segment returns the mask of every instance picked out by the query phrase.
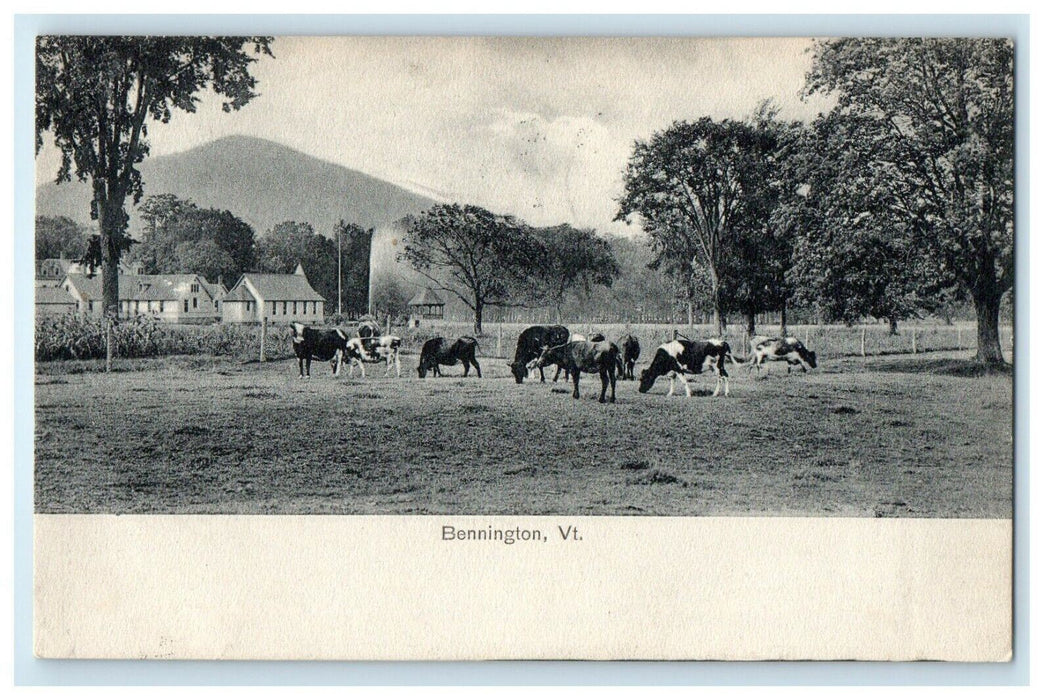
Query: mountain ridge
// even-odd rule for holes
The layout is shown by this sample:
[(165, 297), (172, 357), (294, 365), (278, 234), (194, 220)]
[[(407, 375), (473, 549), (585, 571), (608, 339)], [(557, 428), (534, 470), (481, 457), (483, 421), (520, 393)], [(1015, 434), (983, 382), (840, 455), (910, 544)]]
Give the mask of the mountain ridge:
[[(436, 200), (380, 178), (325, 160), (273, 141), (246, 135), (230, 135), (176, 153), (146, 158), (141, 167), (145, 196), (168, 193), (193, 202), (200, 207), (228, 210), (251, 225), (259, 238), (275, 224), (290, 220), (310, 223), (318, 234), (330, 235), (334, 226), (340, 219), (369, 228), (377, 228), (430, 207)], [(74, 181), (60, 184), (46, 182), (36, 188), (36, 215), (41, 216), (66, 216), (78, 222), (88, 223), (91, 192), (90, 183)], [(137, 238), (142, 230), (142, 220), (129, 197), (127, 204), (130, 219), (129, 232)]]

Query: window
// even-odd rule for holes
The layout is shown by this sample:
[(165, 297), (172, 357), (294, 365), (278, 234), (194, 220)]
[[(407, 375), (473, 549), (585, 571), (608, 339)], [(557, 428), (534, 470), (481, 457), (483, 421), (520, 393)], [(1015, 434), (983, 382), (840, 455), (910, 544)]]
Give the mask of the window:
[(272, 305), (272, 315), (276, 316), (277, 314), (277, 302), (273, 300)]
[(315, 315), (317, 315), (317, 302), (315, 301), (313, 302), (312, 313)]
[(218, 311), (219, 309), (219, 304), (218, 300), (216, 300), (213, 302), (215, 310)]
[(183, 305), (184, 309), (184, 313), (187, 313), (189, 310), (189, 301), (185, 299), (184, 298), (184, 303)]
[(296, 301), (293, 301), (293, 307), (292, 312), (294, 316), (298, 313), (297, 308), (298, 310), (298, 306)]
[(164, 308), (164, 302), (163, 300), (159, 302), (159, 311), (163, 313), (165, 309)]
[(93, 311), (93, 300), (89, 300), (88, 303), (88, 309), (89, 311)]
[(140, 300), (135, 300), (134, 305), (134, 309), (136, 314), (138, 314), (140, 310), (139, 301)]
[(198, 308), (198, 299), (197, 297), (193, 297), (192, 302), (193, 308), (196, 309)]
[(199, 291), (199, 284), (193, 283), (195, 284), (191, 284), (191, 293), (198, 293)]
[(288, 311), (288, 303), (289, 302), (285, 301), (281, 303), (283, 304), (283, 309), (282, 313), (283, 315), (287, 315)]

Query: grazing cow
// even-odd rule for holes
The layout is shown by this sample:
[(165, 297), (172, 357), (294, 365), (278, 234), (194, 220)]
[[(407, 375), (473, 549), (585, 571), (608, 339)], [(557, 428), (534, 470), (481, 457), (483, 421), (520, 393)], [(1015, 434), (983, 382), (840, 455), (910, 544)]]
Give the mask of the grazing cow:
[[(524, 330), (518, 337), (514, 360), (508, 364), (517, 383), (520, 385), (529, 372), (527, 366), (530, 361), (539, 357), (543, 347), (551, 347), (569, 342), (570, 333), (566, 327), (558, 325), (549, 326), (532, 326)], [(541, 367), (540, 372), (541, 383), (546, 381)]]
[(761, 371), (761, 365), (767, 360), (787, 362), (789, 374), (793, 365), (798, 365), (805, 373), (807, 364), (814, 370), (817, 366), (816, 353), (808, 349), (796, 337), (773, 338), (761, 336), (754, 336), (751, 341), (751, 351), (750, 364), (757, 372)]
[(620, 353), (618, 365), (618, 378), (635, 380), (634, 369), (635, 365), (640, 355), (641, 351), (639, 340), (634, 336), (630, 334), (626, 334), (618, 339), (616, 343), (620, 349)]
[(668, 396), (673, 396), (676, 378), (682, 381), (687, 396), (691, 396), (691, 391), (684, 374), (701, 374), (710, 362), (714, 361), (717, 372), (717, 384), (712, 396), (718, 396), (721, 388), (725, 390), (725, 395), (729, 396), (729, 378), (724, 366), (726, 355), (731, 355), (728, 343), (722, 340), (715, 339), (707, 341), (674, 340), (659, 347), (651, 363), (641, 374), (640, 391), (644, 393), (651, 389), (657, 378), (671, 373)]
[(391, 335), (383, 335), (378, 337), (358, 338), (350, 338), (347, 342), (343, 360), (349, 363), (353, 375), (353, 366), (356, 362), (361, 370), (361, 377), (366, 377), (364, 363), (376, 363), (385, 360), (386, 366), (384, 376), (388, 376), (392, 365), (396, 371), (396, 376), (400, 377), (400, 354), (401, 338)]
[(458, 362), (463, 364), (464, 372), (463, 377), (468, 376), (470, 366), (474, 367), (479, 378), (481, 378), (480, 367), (476, 359), (477, 340), (469, 336), (463, 336), (450, 345), (444, 338), (438, 337), (427, 340), (421, 350), (418, 368), (418, 374), (421, 379), (425, 377), (428, 370), (432, 370), (435, 377), (441, 376), (440, 365), (454, 365)]
[(539, 357), (529, 364), (542, 368), (547, 365), (557, 364), (565, 369), (572, 378), (574, 387), (573, 398), (580, 399), (579, 380), (581, 372), (598, 373), (602, 384), (599, 402), (605, 403), (607, 385), (610, 390), (610, 403), (615, 403), (616, 370), (618, 362), (619, 350), (616, 345), (607, 341), (596, 342), (584, 341), (574, 341), (561, 345), (543, 348)]
[(333, 374), (339, 376), (344, 357), (348, 337), (341, 329), (319, 329), (310, 327), (298, 322), (292, 322), (291, 326), (293, 350), (298, 360), (300, 378), (309, 378), (311, 360), (328, 361), (332, 363)]

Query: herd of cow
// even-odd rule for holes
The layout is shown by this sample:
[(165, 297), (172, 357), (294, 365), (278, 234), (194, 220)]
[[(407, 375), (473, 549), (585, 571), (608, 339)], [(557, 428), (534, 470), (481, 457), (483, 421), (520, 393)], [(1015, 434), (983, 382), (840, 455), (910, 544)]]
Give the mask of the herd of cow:
[[(598, 402), (605, 403), (608, 388), (610, 402), (616, 402), (616, 380), (635, 379), (634, 367), (642, 352), (639, 340), (631, 334), (625, 334), (613, 342), (598, 333), (588, 337), (576, 335), (560, 324), (528, 327), (519, 335), (513, 360), (508, 363), (515, 381), (520, 384), (536, 370), (541, 382), (545, 381), (544, 368), (556, 365), (555, 383), (562, 373), (573, 381), (573, 398), (579, 398), (580, 373), (598, 373), (602, 386)], [(677, 379), (682, 382), (687, 397), (692, 393), (684, 375), (699, 374), (710, 369), (717, 374), (714, 396), (729, 395), (729, 376), (725, 368), (727, 357), (734, 364), (746, 362), (758, 372), (766, 360), (783, 360), (791, 373), (792, 366), (817, 368), (817, 355), (792, 336), (776, 338), (756, 336), (751, 339), (749, 359), (735, 358), (728, 343), (724, 339), (692, 340), (676, 332), (672, 340), (658, 347), (652, 360), (640, 376), (639, 390), (646, 393), (661, 376), (670, 376), (669, 395), (673, 395)], [(299, 364), (300, 378), (309, 377), (311, 360), (331, 362), (333, 375), (339, 376), (342, 364), (358, 365), (364, 378), (364, 363), (385, 362), (387, 377), (393, 369), (397, 377), (401, 374), (400, 353), (402, 341), (398, 336), (381, 334), (374, 325), (362, 324), (358, 336), (351, 336), (340, 329), (319, 329), (292, 322), (292, 345)], [(421, 380), (429, 373), (441, 377), (440, 367), (462, 364), (465, 378), (473, 367), (480, 379), (481, 369), (476, 358), (478, 343), (474, 337), (462, 336), (451, 343), (443, 337), (430, 338), (422, 345), (417, 372)]]

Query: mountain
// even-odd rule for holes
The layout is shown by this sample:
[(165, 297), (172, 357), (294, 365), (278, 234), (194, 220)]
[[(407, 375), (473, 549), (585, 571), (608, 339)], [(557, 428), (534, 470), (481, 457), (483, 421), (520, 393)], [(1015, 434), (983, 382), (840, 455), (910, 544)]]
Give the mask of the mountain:
[[(145, 195), (171, 193), (205, 208), (225, 209), (249, 223), (260, 237), (273, 225), (289, 220), (311, 223), (316, 232), (330, 235), (334, 225), (341, 219), (369, 228), (382, 226), (430, 207), (435, 200), (385, 181), (311, 156), (268, 140), (244, 136), (230, 136), (175, 154), (147, 158), (141, 166)], [(71, 182), (59, 185), (49, 182), (38, 187), (36, 194), (37, 216), (65, 216), (88, 224), (91, 192), (89, 183)], [(140, 219), (129, 198), (130, 232), (137, 237), (142, 228)]]

